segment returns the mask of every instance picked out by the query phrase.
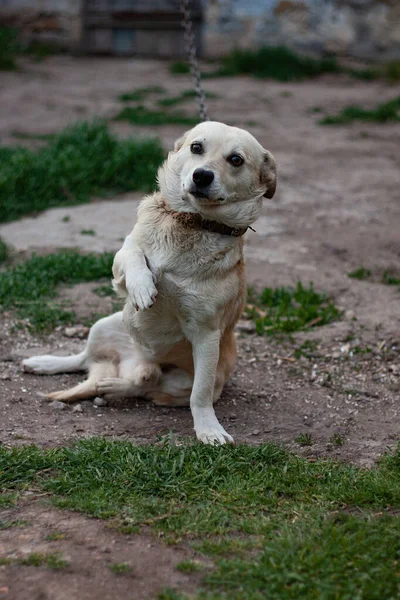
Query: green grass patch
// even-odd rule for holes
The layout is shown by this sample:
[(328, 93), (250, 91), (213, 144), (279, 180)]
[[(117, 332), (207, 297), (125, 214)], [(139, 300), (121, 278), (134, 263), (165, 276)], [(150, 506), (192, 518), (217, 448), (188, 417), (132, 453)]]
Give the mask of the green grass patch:
[(118, 96), (118, 100), (125, 102), (135, 101), (136, 102), (140, 102), (144, 100), (150, 96), (154, 94), (164, 94), (166, 90), (160, 86), (145, 86), (147, 87), (142, 87), (134, 89), (130, 92), (123, 93)]
[(312, 446), (313, 444), (313, 440), (311, 434), (307, 433), (301, 433), (295, 440), (299, 445), (303, 447)]
[(55, 570), (63, 569), (67, 567), (69, 563), (58, 553), (51, 553), (47, 554), (34, 552), (26, 557), (14, 560), (11, 560), (11, 564), (16, 562), (18, 564), (26, 566), (31, 566), (38, 567), (45, 566), (50, 569)]
[(4, 310), (15, 310), (18, 317), (26, 319), (30, 328), (36, 331), (47, 331), (58, 325), (72, 322), (75, 314), (64, 308), (60, 303), (54, 300), (57, 292), (57, 287), (62, 284), (73, 284), (86, 281), (95, 281), (107, 276), (111, 277), (111, 270), (113, 259), (113, 253), (93, 254), (83, 255), (76, 251), (67, 250), (43, 256), (34, 255), (23, 263), (9, 267), (0, 273), (0, 307)]
[(326, 324), (338, 319), (341, 313), (331, 300), (325, 295), (315, 291), (312, 283), (307, 287), (298, 282), (296, 288), (265, 288), (258, 296), (250, 291), (249, 302), (246, 307), (247, 314), (255, 323), (258, 335), (288, 333)]
[(125, 120), (132, 124), (137, 125), (157, 126), (170, 124), (187, 125), (196, 125), (200, 120), (196, 117), (187, 116), (179, 112), (171, 112), (149, 109), (141, 105), (133, 107), (126, 107), (117, 115), (116, 120)]
[(171, 63), (169, 67), (169, 70), (171, 74), (176, 75), (184, 75), (189, 74), (191, 70), (188, 62), (180, 61), (176, 61), (172, 63)]
[(28, 523), (27, 521), (23, 520), (14, 520), (10, 521), (4, 520), (0, 520), (0, 531), (3, 530), (14, 528), (21, 528), (25, 527)]
[(390, 101), (378, 104), (375, 108), (368, 110), (356, 105), (352, 105), (345, 108), (337, 115), (326, 116), (317, 122), (321, 125), (338, 125), (347, 124), (355, 121), (359, 121), (377, 123), (386, 123), (392, 121), (400, 121), (400, 96)]
[(128, 563), (124, 562), (122, 563), (114, 563), (110, 565), (109, 566), (110, 570), (114, 573), (119, 575), (126, 574), (132, 571), (131, 567)]
[(132, 190), (150, 191), (154, 188), (157, 169), (163, 159), (163, 151), (159, 141), (155, 139), (141, 140), (129, 139), (121, 140), (111, 135), (104, 123), (97, 121), (90, 123), (79, 123), (66, 129), (51, 140), (46, 146), (35, 151), (24, 148), (0, 147), (0, 222), (6, 222), (16, 219), (26, 214), (44, 210), (50, 207), (76, 204), (86, 202), (94, 195), (103, 195)]
[(16, 58), (18, 51), (17, 34), (17, 30), (7, 27), (0, 27), (0, 70), (17, 70)]
[(348, 272), (348, 277), (360, 280), (365, 280), (370, 278), (372, 274), (371, 270), (362, 266), (349, 273)]
[[(385, 456), (375, 468), (365, 469), (328, 460), (306, 461), (273, 444), (209, 447), (198, 444), (176, 446), (167, 441), (145, 446), (135, 446), (130, 443), (93, 438), (66, 448), (44, 449), (33, 447), (0, 448), (0, 488), (15, 494), (31, 486), (47, 492), (58, 507), (80, 511), (88, 515), (139, 526), (146, 525), (173, 542), (187, 536), (197, 552), (213, 557), (214, 566), (204, 570), (202, 590), (196, 598), (211, 600), (233, 599), (260, 600), (267, 596), (273, 600), (310, 600), (314, 598), (376, 600), (398, 597), (400, 589), (398, 566), (400, 551), (400, 522), (397, 512), (400, 508), (400, 448)], [(48, 555), (28, 558), (31, 564), (49, 564)], [(164, 590), (162, 598), (179, 597), (179, 590)], [(182, 570), (189, 572), (193, 570), (186, 560)]]
[[(165, 107), (172, 106), (176, 105), (189, 100), (197, 98), (197, 94), (195, 90), (186, 90), (175, 96), (163, 98), (158, 100), (158, 104)], [(212, 92), (205, 92), (205, 97), (209, 99), (215, 99), (219, 97), (218, 95)]]
[(257, 78), (269, 78), (283, 82), (296, 81), (314, 77), (328, 73), (337, 73), (341, 69), (334, 58), (315, 59), (299, 55), (285, 46), (265, 46), (255, 50), (238, 49), (222, 59), (220, 66), (216, 71), (203, 74), (204, 78), (250, 74)]
[(2, 263), (6, 261), (8, 259), (9, 255), (9, 248), (7, 244), (0, 238), (0, 263)]
[(91, 229), (82, 229), (80, 232), (81, 235), (96, 236), (96, 234), (95, 230)]
[(389, 271), (385, 271), (383, 274), (382, 278), (382, 282), (387, 285), (400, 285), (400, 278), (394, 274)]

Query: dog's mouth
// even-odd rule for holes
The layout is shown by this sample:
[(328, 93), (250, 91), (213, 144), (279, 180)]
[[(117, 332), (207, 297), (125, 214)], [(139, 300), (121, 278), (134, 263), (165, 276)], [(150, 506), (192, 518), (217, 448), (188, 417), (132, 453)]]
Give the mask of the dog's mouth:
[(194, 190), (190, 190), (190, 194), (197, 200), (202, 204), (213, 205), (219, 205), (224, 201), (224, 197), (217, 198), (213, 198), (208, 195), (205, 193), (197, 189), (192, 189)]

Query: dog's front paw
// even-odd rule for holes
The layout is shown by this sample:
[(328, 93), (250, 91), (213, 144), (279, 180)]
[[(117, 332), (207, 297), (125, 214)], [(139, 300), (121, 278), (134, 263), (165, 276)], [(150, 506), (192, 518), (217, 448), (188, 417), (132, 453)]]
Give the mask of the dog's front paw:
[(150, 308), (154, 303), (158, 292), (154, 282), (153, 276), (150, 270), (146, 269), (138, 272), (130, 273), (128, 272), (126, 276), (126, 288), (129, 296), (133, 304), (137, 310), (145, 310)]
[(227, 443), (234, 444), (234, 440), (232, 436), (228, 434), (222, 426), (218, 422), (217, 425), (211, 426), (200, 430), (196, 430), (197, 439), (205, 444), (214, 445), (222, 445)]

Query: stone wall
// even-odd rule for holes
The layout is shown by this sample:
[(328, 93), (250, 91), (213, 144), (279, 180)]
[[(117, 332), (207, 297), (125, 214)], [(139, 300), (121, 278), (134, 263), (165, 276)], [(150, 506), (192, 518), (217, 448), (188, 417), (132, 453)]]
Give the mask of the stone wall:
[(236, 47), (251, 48), (263, 45), (272, 45), (283, 44), (300, 51), (311, 52), (318, 54), (334, 53), (340, 56), (377, 60), (387, 60), (400, 57), (400, 0), (208, 0), (206, 13), (205, 44), (207, 55), (221, 55)]
[[(236, 47), (253, 48), (258, 46), (283, 44), (300, 51), (317, 54), (334, 53), (339, 56), (375, 60), (388, 60), (400, 57), (400, 0), (197, 0), (191, 0), (198, 6), (201, 1), (203, 6), (203, 20), (201, 31), (203, 55), (210, 56), (223, 55)], [(0, 23), (20, 26), (25, 36), (54, 40), (75, 49), (88, 50), (89, 28), (84, 26), (84, 12), (85, 0), (0, 0)], [(159, 8), (163, 4), (179, 7), (179, 0), (145, 0), (150, 11)], [(147, 47), (152, 34), (151, 18), (145, 32)], [(138, 0), (118, 0), (128, 7), (136, 7)], [(182, 53), (182, 44), (163, 44), (170, 54), (171, 47), (180, 46), (178, 54)], [(196, 31), (200, 33), (200, 21), (196, 21)], [(175, 25), (175, 31), (170, 34), (178, 35)], [(125, 22), (125, 30), (130, 29)], [(159, 52), (155, 44), (155, 53)]]

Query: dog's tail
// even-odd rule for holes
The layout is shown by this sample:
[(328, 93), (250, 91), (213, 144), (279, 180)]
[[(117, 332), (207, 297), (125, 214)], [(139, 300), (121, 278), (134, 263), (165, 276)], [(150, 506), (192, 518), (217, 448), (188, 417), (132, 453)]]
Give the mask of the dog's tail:
[(100, 362), (98, 363), (94, 363), (90, 366), (89, 371), (88, 379), (70, 389), (53, 392), (45, 395), (48, 399), (70, 403), (80, 400), (91, 398), (97, 395), (96, 388), (98, 381), (107, 377), (116, 377), (118, 374), (118, 368), (114, 363), (108, 362)]

